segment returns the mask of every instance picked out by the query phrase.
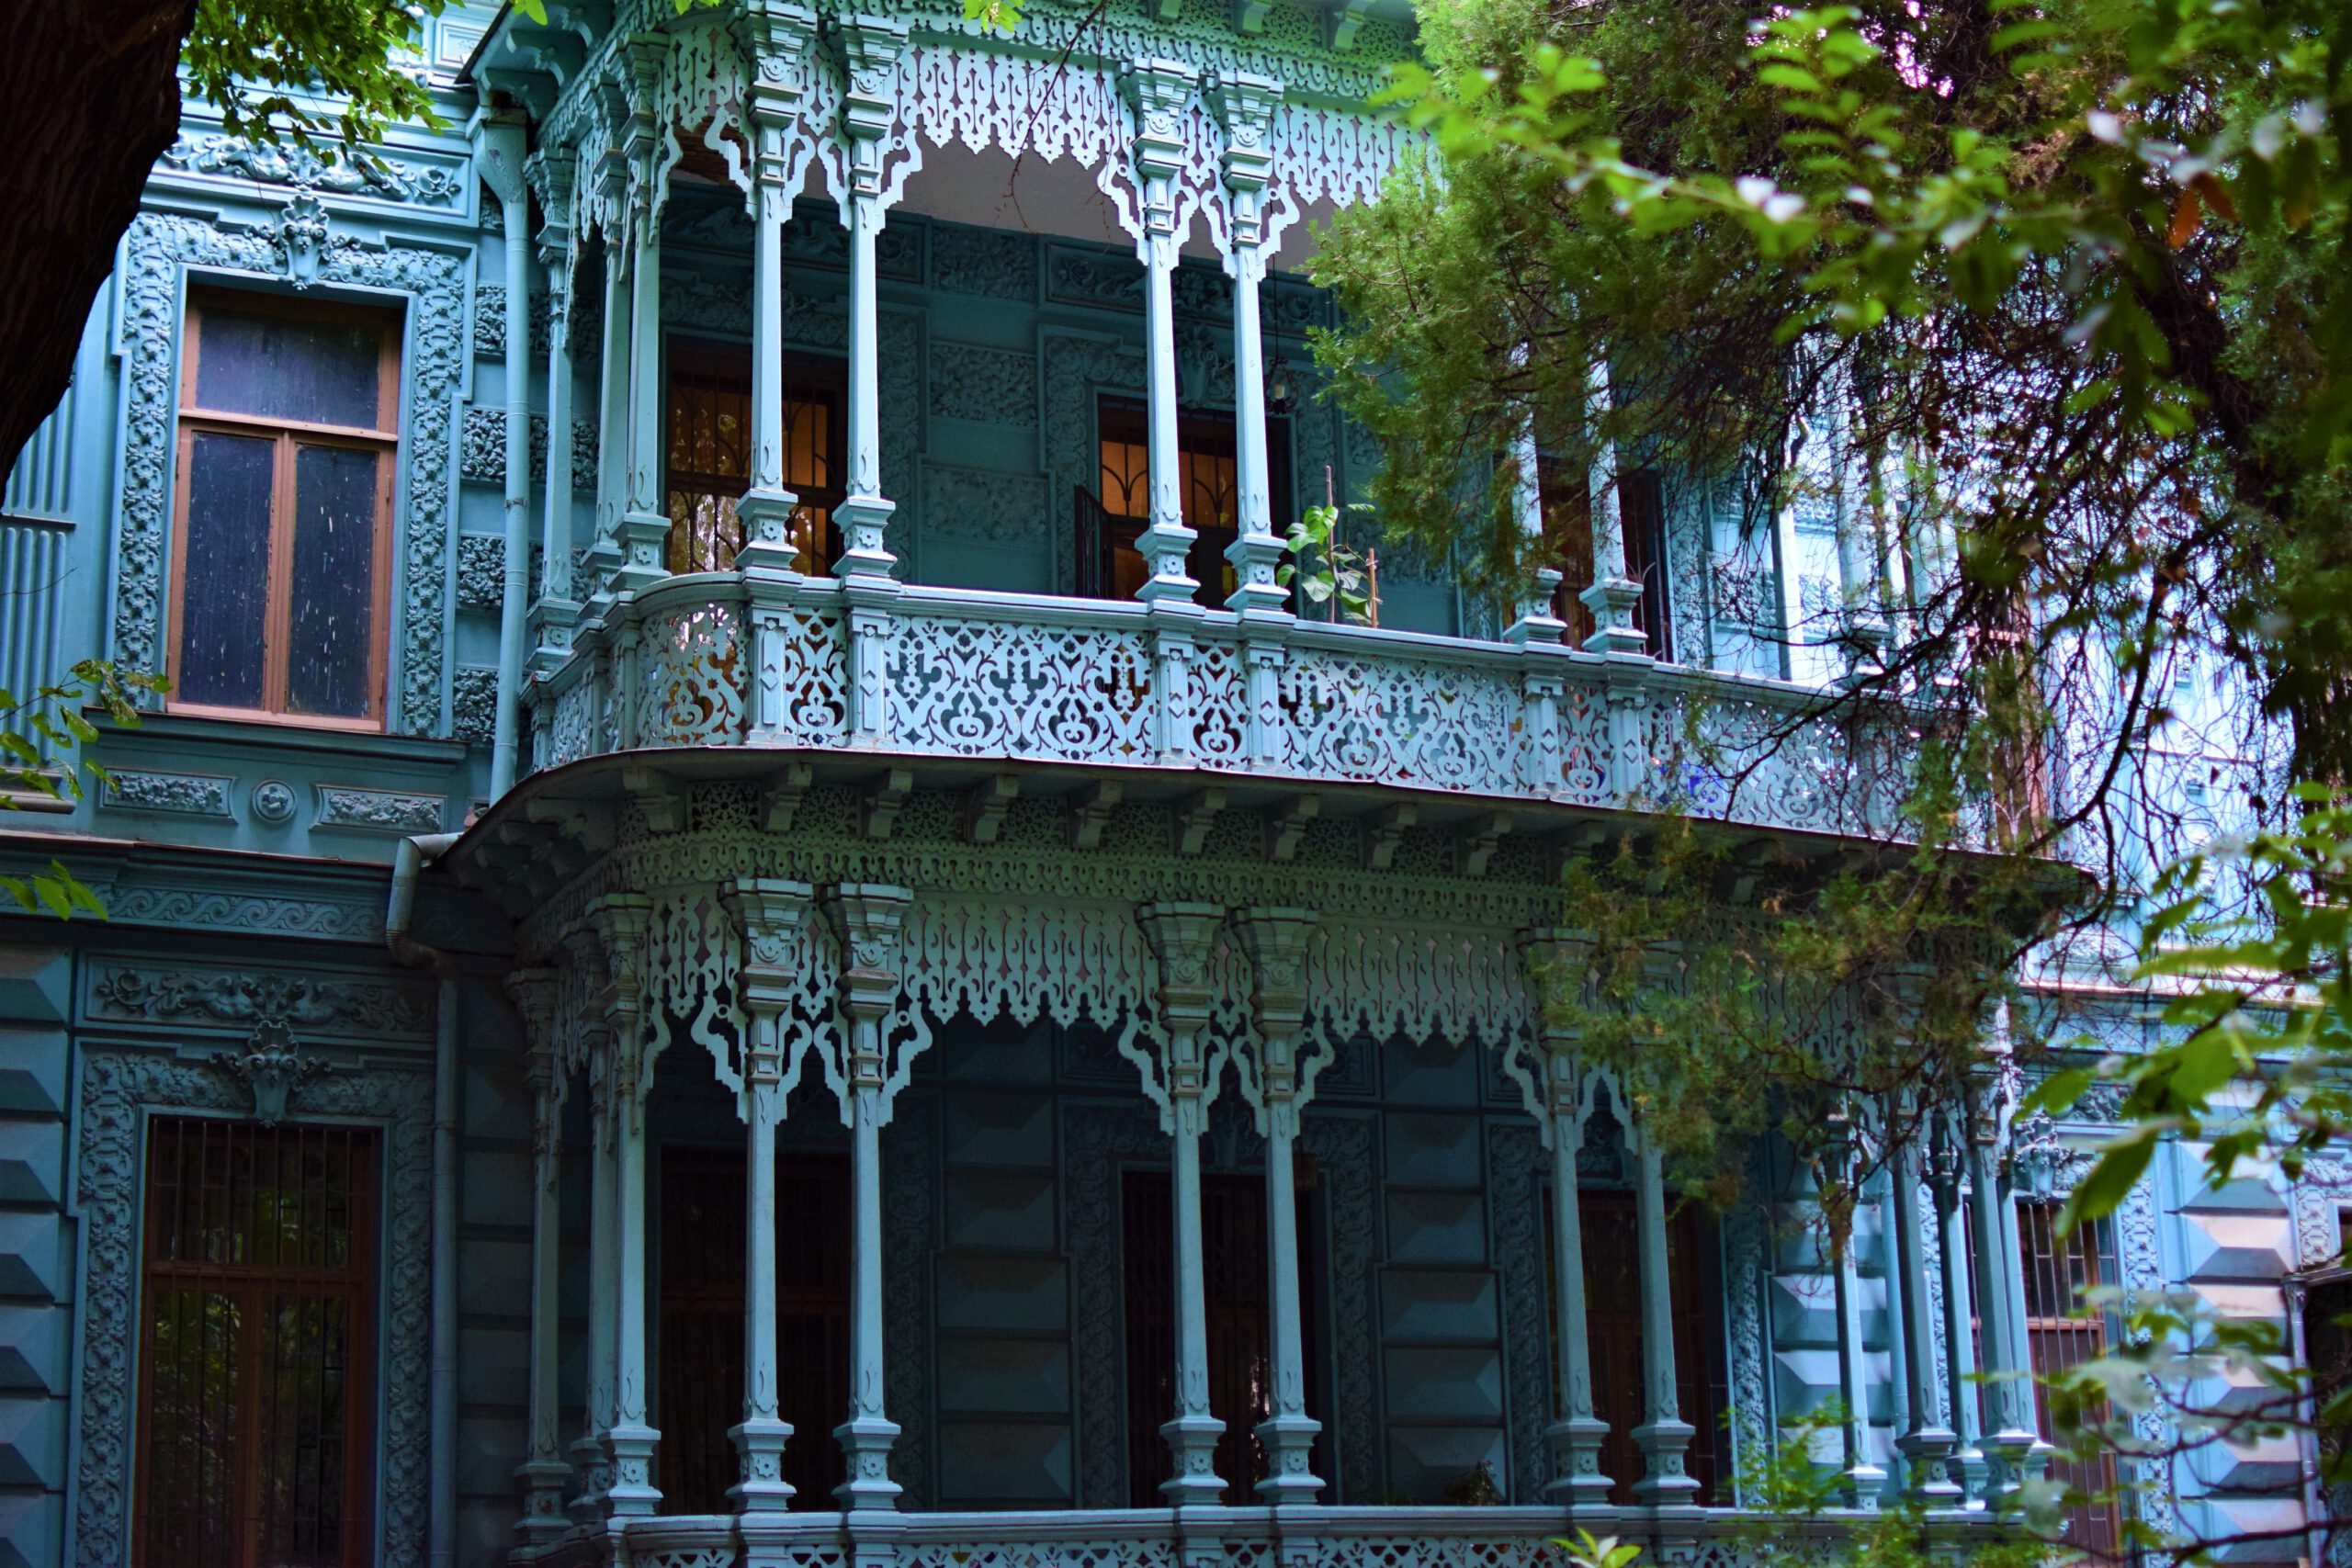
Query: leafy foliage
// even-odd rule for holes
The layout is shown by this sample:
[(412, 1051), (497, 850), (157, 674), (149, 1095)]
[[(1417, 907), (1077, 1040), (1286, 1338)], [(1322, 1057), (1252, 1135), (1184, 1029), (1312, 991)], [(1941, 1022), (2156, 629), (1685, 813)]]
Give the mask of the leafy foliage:
[(1329, 606), (1334, 620), (1343, 615), (1351, 623), (1363, 624), (1373, 619), (1374, 608), (1363, 552), (1345, 544), (1340, 529), (1343, 515), (1370, 513), (1371, 507), (1360, 502), (1342, 507), (1335, 504), (1310, 505), (1286, 533), (1283, 547), (1293, 558), (1276, 567), (1277, 585), (1296, 590), (1311, 605)]
[[(197, 0), (192, 24), (182, 47), (182, 64), (189, 94), (218, 107), (228, 133), (266, 144), (287, 140), (333, 160), (378, 141), (390, 125), (406, 120), (438, 129), (444, 124), (424, 85), (422, 63), (404, 61), (424, 21), (441, 16), (449, 0)], [(545, 0), (514, 0), (516, 12), (544, 25)], [(718, 0), (673, 0), (679, 14)]]
[[(80, 756), (81, 749), (99, 734), (80, 709), (94, 705), (119, 725), (138, 725), (137, 694), (165, 690), (162, 678), (122, 670), (109, 661), (93, 659), (75, 663), (65, 682), (43, 686), (25, 699), (0, 688), (0, 809), (21, 810), (30, 802), (74, 803), (84, 798), (83, 772), (103, 783), (107, 775), (101, 766)], [(0, 874), (0, 890), (28, 913), (47, 912), (69, 919), (76, 909), (103, 919), (105, 906), (61, 861), (52, 859), (47, 870), (26, 876)]]

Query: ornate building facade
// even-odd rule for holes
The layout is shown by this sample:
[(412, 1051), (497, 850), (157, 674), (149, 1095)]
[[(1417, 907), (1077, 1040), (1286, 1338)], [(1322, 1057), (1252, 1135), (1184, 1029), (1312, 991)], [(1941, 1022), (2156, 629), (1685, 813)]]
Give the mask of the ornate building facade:
[[(1501, 1568), (1577, 1522), (1681, 1563), (1742, 1561), (1743, 1474), (1786, 1419), (1837, 1403), (1841, 1506), (1802, 1527), (1833, 1534), (1907, 1499), (1962, 1540), (2035, 1467), (2047, 1416), (2014, 1373), (2093, 1354), (2111, 1330), (2072, 1287), (2188, 1285), (2233, 1312), (2281, 1314), (2280, 1277), (2337, 1256), (2335, 1199), (2263, 1179), (2202, 1191), (2192, 1150), (2168, 1150), (2109, 1229), (2067, 1241), (2051, 1220), (2099, 1123), (2019, 1122), (2001, 1077), (1870, 1194), (1845, 1257), (1816, 1245), (1804, 1193), (1769, 1179), (1728, 1214), (1679, 1200), (1634, 1106), (1544, 1017), (1544, 978), (1580, 950), (1558, 916), (1559, 873), (1663, 793), (1764, 846), (1824, 852), (1883, 822), (1904, 764), (1903, 727), (1812, 716), (1835, 663), (1797, 628), (1867, 570), (1849, 521), (1801, 510), (1751, 530), (1726, 499), (1633, 472), (1594, 491), (1588, 583), (1498, 606), (1401, 546), (1385, 559), (1378, 627), (1294, 615), (1279, 535), (1304, 503), (1359, 492), (1377, 452), (1322, 401), (1306, 335), (1331, 306), (1301, 275), (1315, 216), (1371, 197), (1412, 145), (1363, 106), (1412, 33), (1395, 0), (1038, 0), (1009, 38), (934, 0), (871, 14), (798, 0), (548, 0), (545, 22), (474, 3), (430, 22), (416, 61), (449, 125), (402, 127), (364, 164), (235, 142), (189, 112), (88, 325), (72, 390), (11, 475), (0, 520), (0, 686), (28, 692), (89, 654), (170, 672), (173, 693), (96, 749), (111, 776), (71, 813), (11, 818), (0, 855), (70, 861), (108, 902), (106, 924), (8, 921), (0, 968), (0, 1562), (208, 1564), (1309, 1565)], [(2303, 1457), (2289, 1443), (2162, 1478), (2135, 1507), (2211, 1529), (2294, 1517)], [(2153, 1005), (2098, 976), (2036, 978), (2119, 1048), (2154, 1030)]]

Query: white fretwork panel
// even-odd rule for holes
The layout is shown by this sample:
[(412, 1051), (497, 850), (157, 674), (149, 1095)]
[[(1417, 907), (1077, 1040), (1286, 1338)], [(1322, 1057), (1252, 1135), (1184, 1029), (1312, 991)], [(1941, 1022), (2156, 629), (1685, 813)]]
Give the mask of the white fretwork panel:
[(1314, 761), (1314, 772), (1335, 777), (1509, 795), (1519, 787), (1517, 745), (1521, 704), (1516, 682), (1509, 671), (1396, 658), (1337, 654), (1318, 649), (1294, 649), (1283, 671), (1283, 705), (1289, 720), (1291, 755)]
[(1145, 636), (1131, 630), (939, 619), (907, 619), (898, 623), (886, 666), (891, 735), (904, 749), (974, 756), (1038, 757), (1073, 761), (1140, 762), (1151, 753), (1152, 655)]

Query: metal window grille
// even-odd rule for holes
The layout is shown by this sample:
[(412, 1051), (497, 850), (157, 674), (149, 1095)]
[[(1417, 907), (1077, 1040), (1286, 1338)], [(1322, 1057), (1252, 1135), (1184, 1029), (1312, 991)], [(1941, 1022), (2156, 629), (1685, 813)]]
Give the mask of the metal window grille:
[[(1611, 1502), (1630, 1506), (1645, 1464), (1630, 1433), (1646, 1419), (1638, 1237), (1633, 1195), (1623, 1189), (1579, 1187), (1578, 1202), (1586, 1283), (1588, 1347), (1596, 1416), (1609, 1425), (1601, 1450), (1602, 1471), (1612, 1479)], [(1717, 1229), (1711, 1217), (1696, 1203), (1684, 1202), (1668, 1219), (1668, 1279), (1680, 1418), (1695, 1429), (1686, 1458), (1686, 1472), (1700, 1483), (1699, 1502), (1726, 1506), (1731, 1499), (1721, 1490), (1728, 1473), (1724, 1437), (1729, 1403), (1727, 1335)], [(1566, 1367), (1558, 1345), (1556, 1278), (1552, 1262), (1551, 1191), (1544, 1190), (1546, 1314), (1555, 1380)]]
[[(741, 1418), (744, 1393), (746, 1166), (743, 1156), (721, 1150), (664, 1149), (660, 1179), (659, 1480), (668, 1513), (727, 1513), (732, 1507), (726, 1492), (739, 1478), (739, 1461), (727, 1430)], [(782, 1463), (784, 1477), (809, 1506), (830, 1506), (832, 1489), (845, 1478), (845, 1460), (831, 1434), (845, 1416), (849, 1400), (849, 1173), (845, 1157), (831, 1154), (779, 1155), (776, 1163), (776, 1236), (780, 1416), (794, 1427)]]
[[(1256, 1502), (1255, 1481), (1266, 1473), (1266, 1458), (1253, 1430), (1271, 1412), (1269, 1260), (1263, 1179), (1256, 1175), (1216, 1174), (1202, 1177), (1202, 1211), (1211, 1412), (1226, 1424), (1216, 1452), (1216, 1472), (1226, 1482), (1225, 1503), (1237, 1506)], [(1135, 1169), (1124, 1174), (1122, 1237), (1126, 1328), (1126, 1426), (1130, 1506), (1162, 1506), (1159, 1484), (1170, 1473), (1170, 1455), (1159, 1427), (1175, 1416), (1174, 1244), (1170, 1178), (1166, 1170)], [(1308, 1413), (1324, 1419), (1321, 1305), (1314, 1284), (1320, 1271), (1309, 1266), (1315, 1189), (1311, 1168), (1301, 1162), (1298, 1181), (1302, 1334)]]
[(377, 1137), (371, 1129), (338, 1126), (260, 1126), (198, 1118), (159, 1118), (151, 1124), (145, 1193), (135, 1562), (153, 1568), (320, 1568), (370, 1560), (367, 1521), (374, 1488), (370, 1447), (374, 1383)]
[[(2068, 1235), (2057, 1229), (2058, 1203), (2047, 1201), (2023, 1201), (2017, 1204), (2030, 1356), (2037, 1385), (2036, 1416), (2039, 1435), (2047, 1441), (2059, 1438), (2047, 1390), (2040, 1384), (2104, 1353), (2114, 1327), (2106, 1310), (2084, 1300), (2084, 1292), (2120, 1283), (2111, 1224), (2102, 1219)], [(2065, 1543), (2099, 1557), (2113, 1557), (2120, 1540), (2121, 1507), (2113, 1453), (2102, 1450), (2094, 1460), (2054, 1459), (2050, 1475), (2090, 1499), (2069, 1511), (2064, 1531)], [(2104, 1404), (2083, 1413), (2086, 1423), (2102, 1425), (2108, 1414)]]

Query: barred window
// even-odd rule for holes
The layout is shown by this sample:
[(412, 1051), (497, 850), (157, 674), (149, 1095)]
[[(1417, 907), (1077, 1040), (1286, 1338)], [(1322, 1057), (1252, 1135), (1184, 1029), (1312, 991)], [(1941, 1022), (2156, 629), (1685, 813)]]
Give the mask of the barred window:
[[(2052, 1201), (2024, 1201), (2017, 1204), (2030, 1369), (2037, 1381), (2036, 1416), (2039, 1437), (2057, 1440), (2047, 1392), (2039, 1388), (2039, 1380), (2062, 1377), (2073, 1368), (2104, 1354), (2112, 1328), (2104, 1308), (2084, 1300), (2084, 1292), (2121, 1283), (2111, 1222), (2102, 1218), (2068, 1235), (2056, 1226), (2060, 1205)], [(2050, 1476), (2093, 1499), (2070, 1512), (2064, 1532), (2065, 1544), (2099, 1557), (2113, 1557), (2120, 1549), (2121, 1517), (2114, 1455), (2104, 1450), (2092, 1461), (2054, 1458)], [(2084, 1413), (2087, 1422), (2103, 1423), (2107, 1415), (2104, 1406)]]
[(148, 1568), (320, 1568), (372, 1560), (368, 1527), (374, 1481), (370, 1438), (374, 1401), (377, 1137), (367, 1128), (275, 1126), (175, 1117), (151, 1122), (145, 1193), (135, 1562)]

